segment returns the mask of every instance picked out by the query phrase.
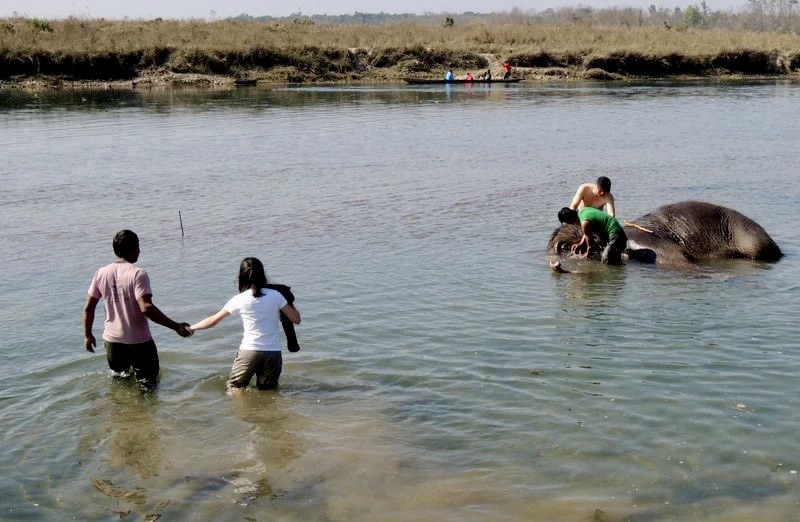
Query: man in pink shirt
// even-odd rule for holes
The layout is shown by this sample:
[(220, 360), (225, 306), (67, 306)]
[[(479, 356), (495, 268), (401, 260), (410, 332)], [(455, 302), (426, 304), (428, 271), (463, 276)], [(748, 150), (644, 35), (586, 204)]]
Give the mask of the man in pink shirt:
[(129, 230), (123, 230), (117, 233), (113, 241), (113, 248), (118, 260), (97, 270), (91, 282), (83, 314), (84, 344), (87, 351), (94, 352), (97, 343), (92, 331), (96, 307), (101, 298), (104, 302), (105, 316), (103, 338), (109, 366), (115, 373), (132, 373), (143, 388), (154, 389), (160, 368), (157, 350), (150, 331), (148, 319), (173, 330), (183, 337), (191, 336), (188, 323), (177, 323), (168, 317), (153, 303), (149, 277), (145, 271), (134, 265), (140, 255), (138, 235)]

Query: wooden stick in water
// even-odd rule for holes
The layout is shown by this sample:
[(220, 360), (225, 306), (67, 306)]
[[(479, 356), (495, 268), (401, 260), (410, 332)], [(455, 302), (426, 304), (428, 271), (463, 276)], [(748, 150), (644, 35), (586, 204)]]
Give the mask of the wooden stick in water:
[(182, 221), (181, 213), (180, 209), (178, 212), (179, 216), (179, 220), (181, 229), (181, 237), (184, 237), (184, 229)]

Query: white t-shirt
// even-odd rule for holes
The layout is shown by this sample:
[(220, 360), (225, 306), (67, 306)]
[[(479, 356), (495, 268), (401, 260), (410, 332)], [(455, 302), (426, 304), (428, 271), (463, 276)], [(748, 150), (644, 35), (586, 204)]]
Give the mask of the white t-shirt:
[(287, 301), (279, 292), (269, 289), (262, 289), (263, 297), (254, 297), (249, 289), (231, 298), (223, 308), (231, 314), (238, 313), (242, 320), (244, 331), (242, 341), (239, 347), (240, 350), (262, 351), (281, 351), (281, 345), (278, 327), (279, 323), (280, 309), (287, 305)]

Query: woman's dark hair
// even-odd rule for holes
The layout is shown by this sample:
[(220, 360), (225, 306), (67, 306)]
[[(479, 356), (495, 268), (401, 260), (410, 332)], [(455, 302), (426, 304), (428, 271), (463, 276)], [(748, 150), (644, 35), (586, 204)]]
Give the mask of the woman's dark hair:
[(251, 289), (254, 297), (260, 297), (264, 294), (260, 290), (267, 287), (267, 277), (264, 270), (264, 267), (260, 260), (254, 257), (247, 257), (241, 261), (238, 282), (239, 291), (243, 292), (248, 289)]
[(126, 229), (118, 232), (115, 236), (112, 244), (115, 255), (124, 259), (129, 259), (134, 252), (139, 249), (139, 237), (133, 232)]

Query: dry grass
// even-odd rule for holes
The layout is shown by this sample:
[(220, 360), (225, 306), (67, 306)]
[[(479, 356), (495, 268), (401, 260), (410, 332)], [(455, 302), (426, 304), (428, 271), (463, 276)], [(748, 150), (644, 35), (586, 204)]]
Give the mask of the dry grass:
[[(662, 26), (601, 26), (594, 24), (549, 25), (523, 18), (519, 21), (493, 22), (476, 21), (445, 28), (440, 25), (417, 23), (370, 25), (327, 25), (293, 21), (267, 22), (228, 20), (211, 22), (166, 20), (141, 21), (0, 19), (0, 78), (40, 74), (82, 79), (130, 79), (156, 67), (174, 73), (238, 75), (259, 71), (262, 79), (290, 81), (347, 81), (394, 78), (407, 73), (438, 73), (446, 67), (473, 71), (487, 65), (486, 58), (511, 61), (519, 67), (571, 67), (638, 75), (703, 74), (705, 70), (733, 65), (732, 71), (748, 74), (795, 72), (800, 61), (800, 35), (781, 33), (689, 28), (672, 29)], [(589, 77), (600, 77), (595, 70)]]
[(495, 23), (490, 25), (478, 22), (445, 28), (426, 24), (362, 25), (328, 25), (285, 22), (260, 22), (229, 20), (213, 22), (163, 20), (149, 21), (115, 21), (71, 19), (47, 22), (53, 31), (41, 30), (33, 21), (25, 19), (0, 19), (0, 49), (5, 51), (78, 53), (83, 52), (131, 52), (154, 48), (189, 50), (244, 51), (254, 46), (287, 49), (309, 47), (346, 49), (355, 48), (368, 50), (422, 46), (462, 52), (505, 53), (544, 51), (556, 53), (605, 54), (628, 51), (650, 54), (713, 54), (721, 51), (746, 49), (785, 52), (800, 52), (800, 36), (780, 33), (697, 29), (671, 30), (661, 27), (592, 26), (588, 25), (557, 26), (528, 23)]

